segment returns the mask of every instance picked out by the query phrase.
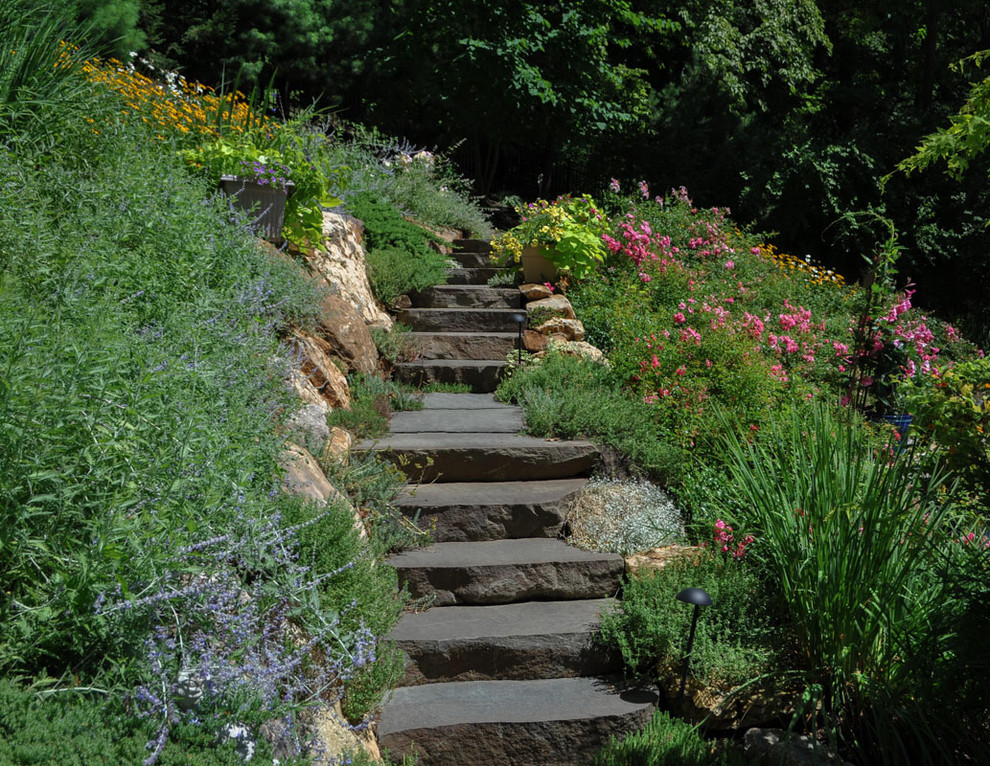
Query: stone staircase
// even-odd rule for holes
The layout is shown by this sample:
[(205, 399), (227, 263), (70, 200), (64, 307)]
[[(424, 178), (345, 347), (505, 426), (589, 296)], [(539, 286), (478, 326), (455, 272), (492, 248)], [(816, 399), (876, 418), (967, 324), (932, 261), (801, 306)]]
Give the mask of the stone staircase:
[[(490, 395), (506, 355), (518, 337), (497, 324), (501, 313), (521, 310), (510, 306), (478, 306), (470, 297), (473, 290), (479, 303), (519, 301), (519, 290), (495, 291), (482, 285), (490, 272), (476, 249), (462, 255), (455, 277), (467, 283), (425, 290), (415, 302), (431, 304), (407, 310), (404, 320), (417, 328), (418, 341), (439, 351), (435, 356), (402, 371), (407, 380), (443, 380), (455, 370), (480, 394), (426, 394), (423, 411), (394, 414), (389, 438), (358, 448), (380, 450), (410, 477), (399, 508), (434, 530), (435, 545), (395, 555), (390, 560), (414, 598), (430, 601), (431, 609), (404, 615), (392, 635), (407, 655), (406, 677), (384, 705), (378, 727), (379, 743), (395, 758), (404, 753), (418, 752), (418, 764), (588, 764), (611, 736), (642, 727), (652, 714), (655, 698), (651, 692), (622, 688), (619, 658), (602, 653), (591, 641), (601, 610), (618, 591), (624, 566), (621, 556), (576, 550), (558, 539), (567, 498), (582, 487), (599, 459), (595, 446), (583, 441), (549, 441), (523, 436), (521, 410), (495, 402)], [(458, 357), (457, 344), (473, 353), (479, 348), (499, 351), (489, 360)], [(443, 301), (455, 304), (447, 309), (434, 305)], [(490, 319), (500, 331), (484, 329)]]
[(516, 347), (519, 324), (513, 317), (525, 316), (519, 290), (515, 288), (491, 288), (486, 286), (487, 281), (502, 270), (492, 266), (489, 243), (479, 240), (455, 240), (454, 245), (459, 249), (451, 256), (460, 266), (448, 271), (448, 284), (427, 289), (413, 296), (413, 307), (399, 312), (396, 319), (412, 328), (411, 340), (418, 361), (397, 364), (394, 375), (399, 379), (417, 386), (427, 382), (466, 383), (476, 392), (494, 392), (500, 371), (505, 367), (506, 355)]

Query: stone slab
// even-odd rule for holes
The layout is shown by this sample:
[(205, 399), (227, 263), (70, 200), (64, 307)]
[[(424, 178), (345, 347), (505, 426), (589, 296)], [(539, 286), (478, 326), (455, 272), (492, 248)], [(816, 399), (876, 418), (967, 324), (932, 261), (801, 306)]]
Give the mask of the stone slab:
[(616, 678), (562, 678), (530, 681), (484, 681), (434, 684), (396, 689), (385, 704), (378, 727), (379, 743), (394, 755), (418, 751), (420, 766), (462, 766), (499, 763), (523, 766), (573, 766), (590, 763), (612, 735), (620, 736), (646, 724), (655, 709), (656, 696), (647, 690), (624, 688)]
[(507, 270), (496, 267), (487, 267), (485, 268), (451, 268), (446, 271), (447, 284), (461, 284), (486, 285), (489, 280), (497, 275), (502, 274)]
[(394, 413), (390, 421), (390, 431), (395, 434), (402, 433), (439, 432), (450, 433), (519, 433), (524, 427), (522, 411), (517, 409), (439, 409), (431, 408), (418, 411), (406, 411)]
[(491, 258), (490, 253), (486, 252), (454, 252), (449, 256), (455, 261), (462, 266), (466, 268), (478, 268), (491, 267), (495, 265)]
[(419, 308), (497, 308), (522, 310), (522, 296), (517, 288), (497, 288), (473, 285), (442, 285), (425, 289), (412, 295), (413, 306)]
[(526, 317), (525, 311), (506, 308), (412, 308), (397, 312), (398, 321), (409, 326), (415, 331), (454, 332), (509, 332), (518, 331), (519, 324), (513, 317)]
[(442, 483), (407, 486), (395, 504), (406, 515), (418, 518), (420, 524), (430, 529), (435, 542), (479, 541), (529, 537), (557, 537), (563, 527), (571, 496), (586, 485), (587, 478), (542, 481)]
[(474, 238), (459, 238), (452, 241), (452, 247), (462, 252), (490, 253), (492, 249), (491, 241), (487, 240)]
[(408, 338), (411, 348), (419, 358), (428, 360), (443, 359), (504, 360), (508, 354), (518, 348), (518, 334), (514, 332), (497, 333), (465, 332), (448, 333), (444, 332), (410, 332)]
[(400, 582), (406, 585), (413, 598), (431, 597), (436, 606), (458, 604), (500, 604), (531, 600), (567, 600), (611, 597), (618, 591), (624, 570), (624, 561), (620, 555), (579, 550), (561, 541), (542, 537), (496, 541), (436, 543), (426, 548), (407, 551), (389, 557), (388, 563), (396, 568)]
[(502, 371), (506, 366), (506, 362), (502, 360), (476, 360), (443, 359), (439, 360), (424, 360), (396, 364), (394, 368), (394, 377), (413, 386), (421, 386), (431, 383), (462, 384), (470, 387), (473, 392), (488, 393), (495, 391)]
[(508, 479), (520, 481), (570, 478), (589, 474), (598, 464), (599, 452), (593, 444), (583, 441), (549, 441), (532, 437), (512, 434), (467, 434), (422, 433), (418, 434), (395, 434), (378, 441), (365, 440), (356, 446), (357, 451), (380, 450), (382, 457), (393, 460), (413, 482), (452, 482), (501, 481)]
[(503, 403), (496, 400), (491, 393), (479, 394), (429, 393), (422, 396), (423, 409), (512, 409), (519, 410), (517, 406)]
[(491, 606), (446, 606), (404, 615), (390, 634), (407, 656), (406, 676), (402, 685), (455, 681), (510, 679), (520, 680), (595, 675), (622, 670), (621, 656), (595, 645), (593, 635), (599, 623), (602, 610), (615, 602), (607, 599), (554, 602), (528, 602)]

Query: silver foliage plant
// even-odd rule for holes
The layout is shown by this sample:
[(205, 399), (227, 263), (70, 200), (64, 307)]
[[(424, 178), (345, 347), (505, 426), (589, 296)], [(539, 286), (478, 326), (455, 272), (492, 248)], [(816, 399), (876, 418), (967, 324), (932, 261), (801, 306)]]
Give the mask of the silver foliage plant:
[(660, 488), (644, 481), (592, 479), (574, 499), (567, 520), (572, 534), (568, 541), (580, 548), (618, 553), (624, 555), (685, 541), (682, 516), (670, 497)]

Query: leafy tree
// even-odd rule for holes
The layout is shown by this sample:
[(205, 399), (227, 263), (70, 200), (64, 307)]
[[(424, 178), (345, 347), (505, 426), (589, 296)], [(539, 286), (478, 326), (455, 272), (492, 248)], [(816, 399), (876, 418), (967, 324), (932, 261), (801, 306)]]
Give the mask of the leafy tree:
[(141, 8), (141, 0), (63, 0), (65, 9), (72, 18), (86, 28), (93, 40), (120, 57), (128, 52), (143, 49), (147, 41), (143, 30), (139, 28)]
[[(940, 161), (946, 162), (946, 172), (957, 180), (962, 177), (974, 157), (984, 152), (990, 144), (990, 75), (972, 85), (968, 98), (958, 112), (950, 117), (948, 127), (944, 127), (926, 137), (915, 153), (898, 164), (898, 169), (909, 174), (926, 168)], [(990, 50), (983, 50), (961, 61), (956, 68), (960, 70), (969, 62), (978, 68), (990, 55)]]
[(322, 96), (329, 103), (333, 103), (363, 68), (363, 57), (380, 3), (370, 0), (280, 0), (276, 3), (265, 0), (146, 0), (151, 42), (166, 63), (179, 64), (193, 78), (212, 84), (237, 82), (242, 89), (258, 86), (264, 88), (273, 80), (285, 100), (296, 97), (307, 102)]
[(397, 120), (420, 127), (435, 123), (434, 138), (449, 140), (466, 137), (472, 147), (478, 185), (483, 192), (491, 186), (504, 149), (511, 145), (536, 147), (544, 157), (542, 166), (530, 172), (542, 174), (540, 192), (548, 190), (557, 154), (569, 143), (580, 142), (620, 125), (631, 125), (647, 116), (648, 102), (643, 70), (626, 65), (619, 54), (631, 45), (633, 35), (668, 35), (678, 27), (675, 22), (635, 11), (629, 0), (584, 0), (563, 4), (493, 0), (466, 3), (462, 0), (414, 0), (402, 8), (402, 31), (381, 73), (387, 78), (401, 78), (404, 90), (376, 103), (373, 115), (380, 120)]

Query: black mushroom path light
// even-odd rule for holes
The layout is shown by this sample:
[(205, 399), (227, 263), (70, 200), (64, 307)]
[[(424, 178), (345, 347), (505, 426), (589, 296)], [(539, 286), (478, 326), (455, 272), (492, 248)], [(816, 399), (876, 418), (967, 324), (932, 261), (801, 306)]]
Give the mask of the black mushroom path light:
[(681, 684), (678, 701), (682, 700), (685, 692), (686, 684), (696, 627), (701, 607), (712, 605), (712, 600), (709, 594), (701, 588), (691, 588), (682, 589), (675, 597), (679, 601), (695, 605), (684, 661)]

